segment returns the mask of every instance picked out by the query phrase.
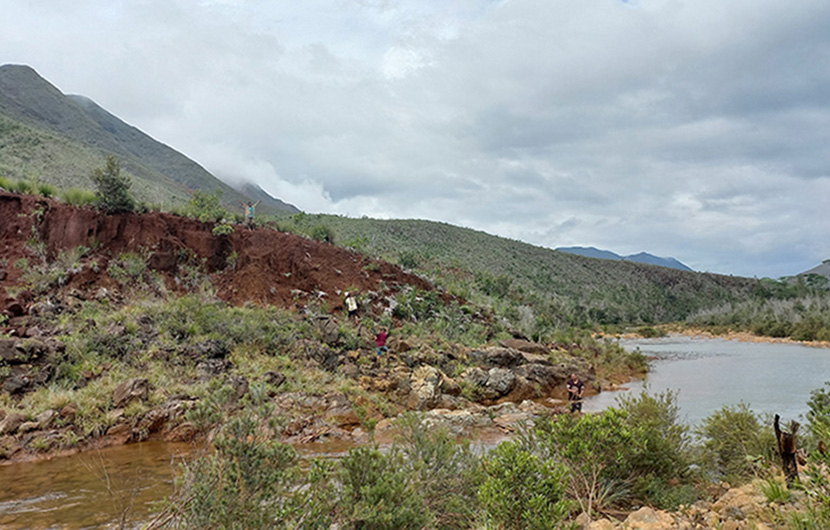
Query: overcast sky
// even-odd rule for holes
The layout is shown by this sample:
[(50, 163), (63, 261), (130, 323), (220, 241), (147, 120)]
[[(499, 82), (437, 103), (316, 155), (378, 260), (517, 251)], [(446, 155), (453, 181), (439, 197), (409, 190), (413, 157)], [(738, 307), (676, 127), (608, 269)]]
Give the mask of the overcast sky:
[(416, 218), (443, 221), (544, 246), (593, 246), (626, 255), (642, 251), (678, 259), (698, 271), (773, 278), (802, 272), (830, 257), (830, 4), (827, 0), (123, 0), (4, 0), (0, 28), (0, 63), (28, 64), (65, 93), (86, 95), (120, 118), (188, 155), (222, 179), (248, 179), (304, 211), (387, 218)]

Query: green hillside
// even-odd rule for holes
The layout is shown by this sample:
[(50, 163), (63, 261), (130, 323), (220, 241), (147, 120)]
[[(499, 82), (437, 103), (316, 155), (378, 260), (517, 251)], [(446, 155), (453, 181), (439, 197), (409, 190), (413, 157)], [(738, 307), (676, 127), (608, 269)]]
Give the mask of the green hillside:
[[(139, 200), (172, 205), (186, 201), (194, 190), (220, 193), (224, 202), (233, 204), (250, 198), (216, 178), (201, 166), (168, 146), (155, 140), (138, 129), (125, 123), (85, 97), (65, 95), (27, 66), (0, 65), (0, 176), (18, 179), (25, 178), (64, 187), (90, 187), (89, 176), (94, 168), (102, 166), (107, 156), (113, 155), (120, 160), (123, 169), (133, 177), (133, 191)], [(298, 209), (272, 198), (263, 201), (259, 210), (274, 213), (296, 213)]]
[(397, 220), (353, 219), (329, 215), (299, 215), (280, 223), (284, 228), (313, 235), (329, 231), (336, 243), (423, 271), (457, 294), (466, 297), (481, 295), (489, 297), (496, 307), (504, 300), (504, 307), (525, 304), (530, 320), (551, 320), (550, 325), (574, 325), (670, 322), (681, 320), (702, 309), (746, 299), (758, 288), (759, 280), (704, 273), (698, 273), (626, 261), (611, 261), (574, 255), (443, 223), (418, 220)]

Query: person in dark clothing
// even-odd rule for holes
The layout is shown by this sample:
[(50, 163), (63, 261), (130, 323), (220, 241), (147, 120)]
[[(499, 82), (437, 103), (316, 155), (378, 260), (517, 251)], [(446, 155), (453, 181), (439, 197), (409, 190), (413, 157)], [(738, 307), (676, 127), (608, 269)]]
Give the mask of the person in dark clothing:
[(582, 409), (582, 401), (585, 384), (575, 373), (572, 373), (566, 385), (566, 388), (568, 392), (568, 400), (571, 404), (570, 409), (571, 413), (579, 411), (580, 413)]

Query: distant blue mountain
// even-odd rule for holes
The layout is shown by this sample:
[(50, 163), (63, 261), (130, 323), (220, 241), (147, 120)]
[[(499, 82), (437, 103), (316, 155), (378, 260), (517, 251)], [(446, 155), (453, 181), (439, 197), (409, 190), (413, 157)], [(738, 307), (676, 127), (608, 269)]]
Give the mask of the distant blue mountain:
[(693, 271), (692, 269), (681, 262), (673, 258), (663, 258), (644, 252), (627, 256), (621, 256), (613, 252), (605, 250), (601, 250), (594, 247), (560, 247), (555, 250), (588, 257), (623, 261), (622, 260), (666, 267), (680, 270)]

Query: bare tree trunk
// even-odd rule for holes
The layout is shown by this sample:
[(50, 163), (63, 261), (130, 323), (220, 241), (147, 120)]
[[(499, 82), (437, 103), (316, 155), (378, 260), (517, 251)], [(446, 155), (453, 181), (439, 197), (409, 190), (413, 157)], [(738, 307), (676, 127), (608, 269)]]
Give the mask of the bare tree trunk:
[(798, 473), (796, 456), (797, 448), (797, 440), (796, 435), (799, 425), (796, 421), (791, 421), (789, 432), (782, 432), (779, 426), (780, 417), (776, 414), (774, 418), (774, 428), (778, 446), (778, 451), (782, 459), (782, 465), (788, 486), (798, 480)]

